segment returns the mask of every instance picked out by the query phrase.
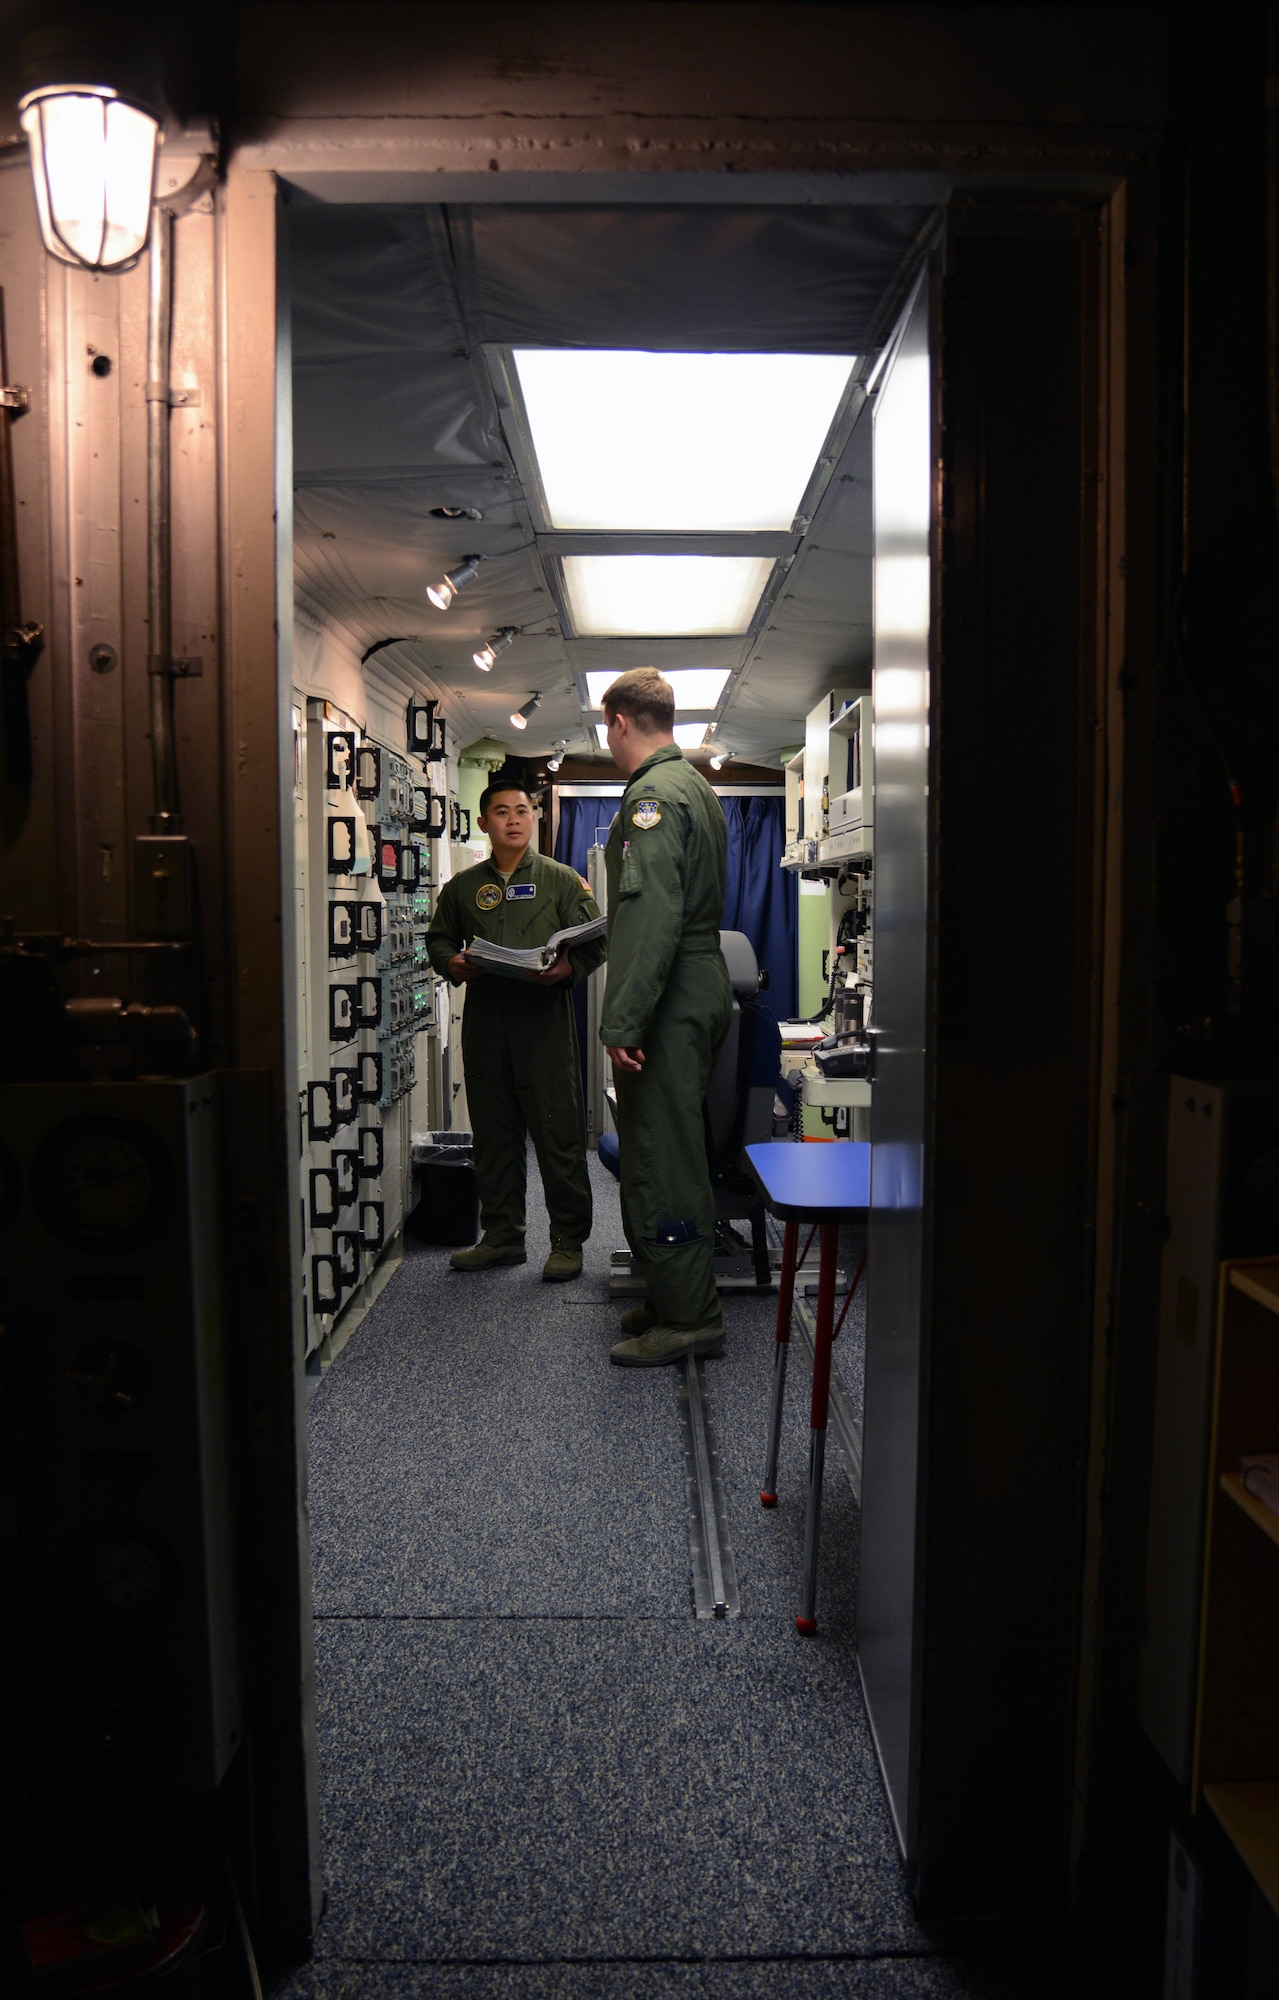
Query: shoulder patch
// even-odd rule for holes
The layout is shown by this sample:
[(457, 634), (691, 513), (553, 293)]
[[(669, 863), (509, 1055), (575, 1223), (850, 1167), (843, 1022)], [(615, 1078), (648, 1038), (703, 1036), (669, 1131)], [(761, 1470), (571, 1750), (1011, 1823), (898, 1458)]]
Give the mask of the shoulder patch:
[(655, 799), (642, 799), (637, 805), (631, 816), (632, 824), (641, 829), (650, 829), (660, 824), (662, 816), (659, 804)]
[(482, 911), (489, 911), (497, 907), (503, 900), (504, 893), (502, 887), (494, 883), (484, 883), (477, 891), (475, 898), (476, 907)]
[(591, 895), (591, 890), (590, 885), (586, 878), (579, 875), (579, 881), (584, 892)]

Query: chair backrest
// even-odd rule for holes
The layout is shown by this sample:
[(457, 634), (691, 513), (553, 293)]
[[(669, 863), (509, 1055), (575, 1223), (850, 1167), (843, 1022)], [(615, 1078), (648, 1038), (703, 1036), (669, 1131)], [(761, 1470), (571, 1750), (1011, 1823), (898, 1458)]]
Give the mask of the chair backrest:
[(712, 1179), (720, 1182), (737, 1174), (743, 1146), (772, 1138), (773, 1104), (776, 1080), (780, 1072), (780, 1037), (771, 1016), (759, 1008), (759, 979), (756, 955), (749, 939), (742, 933), (726, 931), (719, 936), (733, 991), (733, 1010), (729, 1030), (706, 1091), (705, 1108)]

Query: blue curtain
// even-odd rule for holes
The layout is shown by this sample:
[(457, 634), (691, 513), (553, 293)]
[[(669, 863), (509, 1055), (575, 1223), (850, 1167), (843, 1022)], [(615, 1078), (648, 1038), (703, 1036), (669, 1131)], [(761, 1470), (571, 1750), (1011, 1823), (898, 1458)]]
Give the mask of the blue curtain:
[[(727, 820), (728, 842), (726, 896), (721, 928), (740, 931), (750, 939), (761, 967), (769, 972), (766, 1007), (778, 1020), (792, 1019), (797, 1002), (797, 882), (794, 874), (779, 867), (784, 841), (785, 804), (781, 794), (767, 797), (720, 796)], [(602, 844), (617, 812), (620, 799), (561, 797), (555, 857), (585, 875), (588, 848), (599, 838)], [(579, 992), (579, 1034), (585, 1033), (585, 999)]]
[(765, 1004), (777, 1020), (793, 1019), (797, 1000), (797, 877), (792, 871), (783, 871), (779, 865), (784, 846), (785, 802), (781, 795), (766, 797), (721, 796), (728, 827), (727, 884), (722, 928), (742, 932), (750, 939), (761, 967), (770, 975)]
[[(620, 796), (615, 798), (561, 797), (559, 801), (559, 821), (553, 857), (573, 867), (582, 878), (586, 877), (588, 849), (594, 844), (603, 845), (620, 805)], [(587, 1090), (586, 1045), (587, 1041), (586, 988), (584, 983), (574, 989), (571, 996), (577, 1027), (583, 1098), (585, 1102)]]
[(553, 858), (572, 866), (583, 878), (586, 873), (588, 849), (595, 844), (598, 830), (600, 846), (605, 843), (608, 830), (617, 814), (621, 796), (614, 798), (561, 797), (559, 803), (560, 814)]

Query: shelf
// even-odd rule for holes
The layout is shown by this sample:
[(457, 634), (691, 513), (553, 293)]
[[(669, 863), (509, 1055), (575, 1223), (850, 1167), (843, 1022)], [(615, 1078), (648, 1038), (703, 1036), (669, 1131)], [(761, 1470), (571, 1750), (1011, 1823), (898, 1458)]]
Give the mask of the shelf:
[(1220, 1478), (1220, 1487), (1271, 1541), (1279, 1545), (1279, 1515), (1247, 1491), (1240, 1474), (1223, 1473)]
[(1230, 1284), (1273, 1313), (1279, 1316), (1279, 1259), (1272, 1258), (1249, 1264), (1234, 1264), (1230, 1272)]
[(862, 722), (859, 705), (869, 692), (867, 690), (860, 694), (854, 695), (832, 719), (830, 725), (830, 733), (848, 739), (861, 728)]
[(1203, 1795), (1253, 1879), (1273, 1909), (1279, 1915), (1279, 1782), (1233, 1782), (1205, 1784)]
[(824, 1078), (819, 1071), (807, 1069), (801, 1072), (801, 1094), (803, 1103), (817, 1107), (869, 1108), (872, 1100), (872, 1087), (865, 1078)]

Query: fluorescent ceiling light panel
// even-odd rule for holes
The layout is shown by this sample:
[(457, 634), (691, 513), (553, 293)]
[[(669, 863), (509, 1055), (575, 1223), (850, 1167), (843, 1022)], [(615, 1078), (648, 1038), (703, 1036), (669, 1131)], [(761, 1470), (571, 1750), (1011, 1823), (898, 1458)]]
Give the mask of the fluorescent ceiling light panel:
[(849, 379), (855, 357), (826, 355), (664, 353), (516, 348), (512, 349), (551, 527), (566, 530), (681, 532), (785, 530), (793, 521)]
[(773, 558), (629, 555), (564, 557), (563, 568), (574, 632), (580, 636), (701, 636), (746, 632), (774, 565)]
[[(675, 669), (662, 675), (672, 687), (678, 709), (713, 711), (730, 676), (730, 669)], [(591, 671), (586, 674), (589, 707), (593, 709), (600, 709), (603, 694), (618, 676), (619, 671)]]
[[(695, 749), (702, 746), (706, 737), (707, 725), (700, 722), (692, 723), (676, 724), (673, 732), (676, 743), (684, 750)], [(607, 725), (603, 723), (596, 723), (597, 739), (601, 748), (607, 749)]]

